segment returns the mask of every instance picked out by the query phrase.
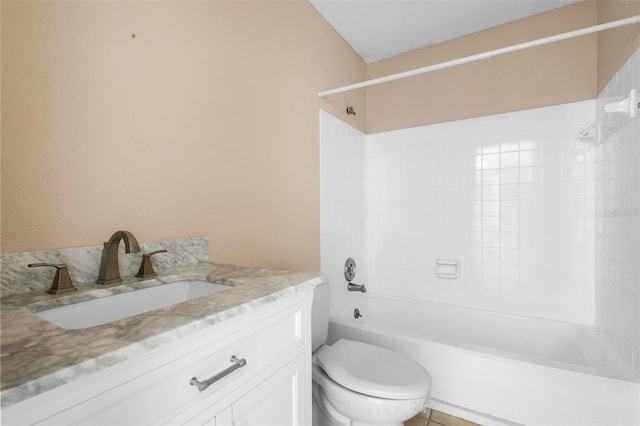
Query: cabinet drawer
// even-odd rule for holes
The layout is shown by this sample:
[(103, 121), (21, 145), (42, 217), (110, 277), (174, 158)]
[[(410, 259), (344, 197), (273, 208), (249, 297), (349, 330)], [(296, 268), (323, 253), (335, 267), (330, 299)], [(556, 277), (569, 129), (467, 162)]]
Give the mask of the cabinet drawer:
[[(271, 316), (259, 318), (258, 322), (223, 337), (217, 336), (203, 345), (202, 335), (198, 335), (198, 342), (190, 337), (184, 339), (184, 355), (115, 387), (109, 389), (45, 420), (42, 424), (92, 424), (117, 425), (154, 423), (161, 417), (184, 410), (206, 397), (218, 393), (227, 393), (250, 379), (252, 375), (282, 355), (298, 349), (304, 342), (302, 334), (303, 324), (303, 305), (298, 304)], [(246, 365), (225, 376), (201, 392), (189, 383), (192, 376), (203, 381), (229, 367), (231, 355), (246, 359)]]
[[(172, 425), (183, 424), (191, 426), (238, 426), (242, 425), (253, 426), (257, 425), (266, 426), (292, 426), (305, 424), (307, 406), (302, 402), (311, 386), (306, 384), (305, 369), (308, 360), (302, 352), (296, 355), (292, 354), (265, 369), (242, 388), (238, 388), (233, 393), (228, 395), (228, 401), (219, 401), (209, 406), (206, 400), (193, 407), (190, 418), (172, 417), (162, 424)], [(194, 416), (193, 412), (200, 412)]]

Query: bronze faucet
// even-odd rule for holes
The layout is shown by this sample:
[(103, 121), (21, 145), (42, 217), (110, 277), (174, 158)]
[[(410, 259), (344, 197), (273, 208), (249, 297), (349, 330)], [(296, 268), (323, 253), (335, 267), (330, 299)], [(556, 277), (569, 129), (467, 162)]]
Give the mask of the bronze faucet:
[(153, 265), (151, 261), (151, 256), (160, 253), (164, 253), (169, 252), (165, 249), (161, 249), (147, 254), (143, 254), (143, 258), (138, 271), (135, 276), (139, 278), (148, 278), (157, 276), (157, 274), (154, 270)]
[(32, 263), (27, 265), (29, 267), (40, 267), (44, 266), (51, 267), (56, 267), (56, 272), (53, 281), (50, 287), (47, 291), (47, 293), (52, 294), (69, 293), (67, 292), (77, 291), (72, 282), (68, 272), (66, 264), (40, 263)]
[(118, 231), (113, 234), (108, 242), (104, 243), (98, 279), (96, 281), (97, 284), (108, 284), (121, 282), (118, 258), (118, 248), (121, 240), (124, 241), (126, 253), (136, 252), (140, 252), (139, 243), (132, 233), (128, 231)]

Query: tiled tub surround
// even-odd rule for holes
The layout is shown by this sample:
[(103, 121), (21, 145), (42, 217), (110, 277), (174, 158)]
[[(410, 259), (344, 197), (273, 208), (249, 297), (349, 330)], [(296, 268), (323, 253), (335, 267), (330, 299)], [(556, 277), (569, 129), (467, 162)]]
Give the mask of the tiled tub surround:
[[(578, 138), (578, 131), (593, 121), (595, 101), (581, 102), (364, 136), (329, 114), (321, 115), (321, 256), (324, 270), (339, 287), (344, 282), (340, 269), (346, 257), (355, 257), (370, 290), (391, 295), (400, 294), (421, 299), (589, 324), (594, 322), (594, 214), (595, 145), (593, 140)], [(461, 262), (461, 277), (454, 280), (440, 279), (434, 273), (436, 259), (453, 259)], [(340, 288), (332, 288), (332, 311), (348, 302)]]
[(357, 271), (354, 282), (359, 284), (368, 283), (366, 235), (367, 231), (366, 216), (367, 212), (366, 185), (367, 180), (366, 157), (366, 135), (326, 112), (321, 110), (320, 115), (321, 128), (320, 173), (320, 194), (321, 270), (330, 277), (330, 308), (332, 312), (340, 307), (353, 301), (359, 296), (356, 292), (345, 293), (347, 283), (344, 277), (344, 266), (346, 259), (352, 258), (356, 261)]
[[(43, 289), (31, 292), (2, 296), (1, 317), (2, 369), (1, 373), (2, 405), (4, 407), (113, 365), (229, 319), (234, 318), (301, 290), (313, 287), (326, 281), (324, 275), (316, 273), (301, 273), (202, 262), (166, 269), (156, 278), (143, 280), (123, 275), (123, 283), (106, 287), (89, 282), (76, 282), (79, 291), (70, 295), (54, 296), (46, 294)], [(184, 279), (195, 279), (230, 285), (229, 289), (175, 305), (94, 327), (77, 330), (64, 330), (32, 314), (32, 311), (157, 285)]]
[[(640, 376), (640, 118), (634, 118), (608, 137), (595, 141), (595, 324), (620, 331), (619, 336), (611, 341), (628, 364), (633, 365), (636, 377)], [(597, 101), (599, 105), (627, 96), (632, 87), (640, 89), (640, 49), (638, 49), (622, 67), (603, 90)]]
[[(560, 320), (587, 323), (594, 322), (593, 240), (594, 172), (594, 144), (592, 140), (578, 138), (578, 131), (594, 119), (594, 100), (371, 135), (367, 138), (368, 186), (368, 255), (370, 288), (377, 292)], [(438, 278), (434, 273), (436, 259), (460, 260), (462, 276), (453, 280)]]

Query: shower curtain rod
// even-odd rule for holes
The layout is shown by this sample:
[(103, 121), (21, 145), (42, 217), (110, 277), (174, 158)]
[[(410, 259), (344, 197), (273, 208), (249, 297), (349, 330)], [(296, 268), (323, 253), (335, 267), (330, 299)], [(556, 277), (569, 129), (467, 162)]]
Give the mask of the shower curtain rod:
[(573, 31), (518, 44), (465, 57), (394, 74), (361, 82), (329, 90), (318, 92), (320, 98), (357, 89), (371, 86), (412, 76), (473, 62), (533, 47), (597, 32), (628, 25), (640, 23), (640, 15), (636, 15), (631, 17)]

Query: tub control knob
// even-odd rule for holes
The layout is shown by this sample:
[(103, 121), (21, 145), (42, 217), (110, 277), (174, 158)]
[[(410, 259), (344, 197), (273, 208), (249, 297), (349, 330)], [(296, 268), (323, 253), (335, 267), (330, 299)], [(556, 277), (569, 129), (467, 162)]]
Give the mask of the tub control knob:
[(344, 272), (345, 279), (349, 282), (350, 282), (355, 278), (356, 272), (356, 264), (353, 258), (348, 258), (345, 263)]

